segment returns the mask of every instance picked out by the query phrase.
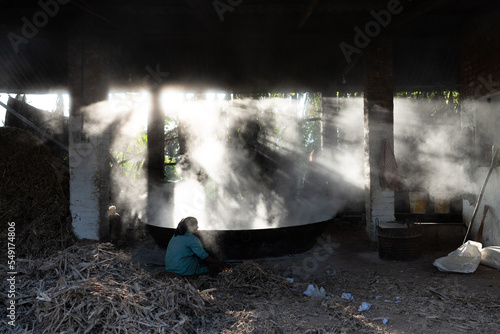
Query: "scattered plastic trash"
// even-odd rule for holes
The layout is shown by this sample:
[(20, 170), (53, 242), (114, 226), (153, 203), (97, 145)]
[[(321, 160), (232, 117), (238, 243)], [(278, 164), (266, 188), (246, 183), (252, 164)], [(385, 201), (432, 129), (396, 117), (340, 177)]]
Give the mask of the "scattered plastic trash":
[(309, 284), (306, 290), (306, 291), (303, 292), (304, 295), (315, 298), (324, 298), (326, 297), (326, 293), (323, 287), (319, 288), (315, 285)]
[(330, 295), (325, 297), (326, 299), (330, 299), (334, 297), (334, 294), (332, 294)]
[(49, 302), (53, 301), (52, 300), (46, 293), (40, 292), (38, 296), (35, 298), (38, 300)]
[[(390, 303), (401, 303), (401, 297), (397, 297), (396, 296), (395, 301), (387, 299), (384, 299), (383, 302)], [(376, 296), (375, 299), (377, 300), (381, 300), (382, 298), (382, 296)]]
[(344, 299), (350, 300), (354, 300), (354, 297), (349, 293), (342, 293), (341, 298)]
[(481, 254), (482, 244), (478, 242), (472, 241), (469, 240), (458, 248), (444, 257), (439, 258), (434, 261), (433, 265), (437, 267), (440, 271), (447, 272), (468, 273), (472, 273), (476, 270), (479, 265), (481, 261)]
[(387, 318), (383, 318), (382, 322), (383, 324), (387, 324), (388, 323), (388, 319)]
[(293, 283), (294, 281), (294, 279), (292, 278), (286, 278), (286, 279), (288, 283)]
[(358, 309), (358, 311), (363, 312), (361, 311), (366, 311), (370, 309), (372, 305), (370, 303), (364, 302), (363, 302)]

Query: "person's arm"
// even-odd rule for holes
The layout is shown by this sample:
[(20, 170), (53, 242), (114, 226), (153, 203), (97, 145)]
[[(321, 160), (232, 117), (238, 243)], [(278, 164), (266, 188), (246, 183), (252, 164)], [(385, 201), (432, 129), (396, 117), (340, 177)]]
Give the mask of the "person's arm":
[(191, 243), (190, 247), (196, 256), (197, 256), (201, 259), (208, 264), (212, 264), (218, 266), (221, 270), (225, 268), (229, 268), (232, 267), (228, 264), (220, 261), (210, 255), (209, 254), (203, 247), (199, 238), (193, 235), (193, 238), (191, 238)]
[(209, 255), (207, 257), (202, 260), (207, 262), (207, 263), (216, 265), (222, 268), (230, 268), (231, 266), (227, 263), (220, 261)]

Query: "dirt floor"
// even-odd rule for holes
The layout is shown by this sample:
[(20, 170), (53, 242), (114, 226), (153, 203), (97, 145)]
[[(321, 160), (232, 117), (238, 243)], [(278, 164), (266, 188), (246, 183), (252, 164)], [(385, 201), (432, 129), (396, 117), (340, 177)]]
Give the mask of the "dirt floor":
[[(332, 226), (319, 238), (315, 246), (305, 253), (279, 257), (232, 263), (235, 274), (239, 266), (255, 264), (254, 276), (241, 283), (235, 284), (230, 272), (225, 274), (224, 279), (205, 276), (193, 279), (189, 282), (213, 302), (205, 315), (191, 326), (192, 332), (203, 333), (450, 333), (500, 333), (500, 271), (482, 265), (472, 274), (443, 273), (431, 264), (434, 260), (447, 254), (457, 247), (430, 251), (424, 249), (421, 257), (411, 261), (389, 261), (380, 259), (376, 245), (367, 241), (363, 229), (340, 231)], [(154, 273), (162, 270), (164, 252), (149, 239), (139, 246), (126, 250), (134, 261), (147, 271)], [(316, 287), (318, 291), (324, 290), (324, 297), (309, 297), (304, 294), (310, 284)], [(281, 277), (285, 283), (277, 283)], [(274, 279), (276, 284), (267, 284)]]

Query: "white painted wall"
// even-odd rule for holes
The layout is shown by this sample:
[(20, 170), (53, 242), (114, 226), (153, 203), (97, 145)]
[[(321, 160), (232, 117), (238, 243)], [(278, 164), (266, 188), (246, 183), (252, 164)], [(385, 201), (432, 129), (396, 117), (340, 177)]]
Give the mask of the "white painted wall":
[(107, 199), (109, 195), (109, 174), (107, 173), (109, 148), (109, 134), (89, 131), (85, 126), (82, 116), (77, 116), (69, 118), (69, 127), (70, 131), (69, 142), (70, 190), (70, 207), (74, 232), (78, 239), (83, 239), (98, 240), (107, 237), (108, 224), (107, 217), (107, 210), (108, 206)]
[[(478, 231), (483, 215), (485, 205), (489, 206), (484, 223), (482, 238), (483, 246), (500, 246), (500, 167), (495, 167), (492, 172), (488, 181), (485, 187), (484, 193), (475, 218), (472, 224), (469, 238), (474, 238)], [(483, 99), (475, 102), (475, 112), (476, 140), (480, 137), (484, 140), (486, 138), (498, 149), (500, 149), (500, 94), (495, 96), (490, 96), (489, 100)], [(478, 198), (481, 188), (485, 181), (489, 168), (483, 164), (483, 167), (474, 168), (473, 173), (473, 183), (476, 189), (472, 191)], [(463, 217), (464, 223), (468, 226), (471, 220), (476, 204), (464, 198), (463, 203)], [(477, 148), (481, 153), (481, 147)]]
[[(486, 185), (483, 197), (480, 204), (475, 218), (470, 230), (469, 238), (474, 238), (476, 235), (480, 226), (481, 221), (483, 218), (484, 206), (488, 204), (489, 208), (484, 223), (482, 238), (483, 247), (490, 246), (500, 246), (500, 167), (495, 167)], [(470, 203), (468, 200), (464, 199), (463, 204), (463, 215), (464, 223), (468, 225), (472, 217), (476, 203)], [(475, 176), (477, 188), (477, 194), (478, 196), (489, 169), (488, 167), (481, 167), (476, 170)]]

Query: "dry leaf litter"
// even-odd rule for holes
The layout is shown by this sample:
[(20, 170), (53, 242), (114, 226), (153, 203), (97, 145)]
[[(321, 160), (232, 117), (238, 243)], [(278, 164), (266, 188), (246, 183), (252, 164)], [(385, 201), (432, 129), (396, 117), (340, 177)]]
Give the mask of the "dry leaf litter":
[[(116, 251), (110, 243), (105, 244), (75, 245), (54, 256), (45, 259), (20, 261), (17, 279), (18, 284), (17, 311), (20, 332), (26, 331), (36, 333), (187, 333), (205, 311), (209, 298), (195, 289), (188, 281), (178, 279), (158, 280), (132, 263), (129, 256), (122, 252)], [(2, 291), (6, 291), (5, 279), (2, 283)], [(2, 324), (3, 330), (8, 330), (8, 325)]]

